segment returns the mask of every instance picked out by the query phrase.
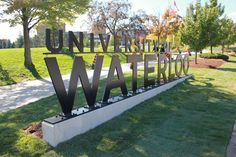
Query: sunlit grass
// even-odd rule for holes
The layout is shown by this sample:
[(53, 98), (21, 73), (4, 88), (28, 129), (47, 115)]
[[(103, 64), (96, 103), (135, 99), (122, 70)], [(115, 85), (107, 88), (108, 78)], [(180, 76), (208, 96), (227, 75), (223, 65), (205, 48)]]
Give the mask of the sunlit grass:
[[(47, 52), (49, 51), (45, 48), (33, 48), (31, 49), (32, 59), (35, 66), (35, 69), (30, 71), (24, 67), (24, 49), (22, 48), (16, 48), (14, 49), (0, 49), (0, 86), (2, 86), (16, 83), (29, 80), (38, 79), (45, 77), (48, 77), (49, 75), (47, 71), (46, 65), (44, 61), (44, 57), (56, 57), (62, 74), (68, 74), (71, 72), (73, 59), (73, 55), (62, 55), (64, 54), (58, 55), (44, 55), (42, 54)], [(83, 57), (86, 63), (88, 69), (91, 68), (91, 65), (93, 61), (95, 54), (84, 54)], [(107, 67), (110, 65), (111, 55), (113, 54), (105, 54), (104, 57), (103, 67)], [(123, 54), (120, 54), (119, 57), (122, 63), (124, 63), (126, 58)], [(85, 48), (85, 52), (89, 52), (89, 48)], [(96, 51), (101, 51), (101, 48)]]

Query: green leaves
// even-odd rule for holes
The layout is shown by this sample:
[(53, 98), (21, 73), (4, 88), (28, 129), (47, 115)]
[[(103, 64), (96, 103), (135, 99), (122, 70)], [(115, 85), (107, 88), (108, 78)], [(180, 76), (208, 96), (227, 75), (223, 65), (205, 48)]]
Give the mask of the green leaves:
[(225, 17), (221, 19), (220, 19), (219, 23), (220, 27), (220, 38), (222, 46), (224, 47), (224, 45), (229, 45), (235, 43), (236, 39), (236, 27), (233, 20), (226, 17)]
[(95, 33), (102, 33), (100, 32), (104, 30), (104, 28), (107, 28), (111, 34), (116, 35), (117, 35), (117, 32), (124, 29), (126, 25), (125, 24), (128, 19), (130, 11), (131, 5), (128, 1), (124, 0), (119, 0), (117, 1), (101, 2), (95, 1), (92, 5), (91, 3), (91, 7), (88, 13), (89, 19), (89, 20), (91, 23), (92, 29), (94, 29)]
[(54, 27), (62, 22), (68, 21), (72, 23), (77, 15), (84, 12), (88, 8), (89, 0), (0, 0), (0, 5), (3, 9), (3, 11), (0, 15), (3, 14), (5, 19), (4, 20), (10, 23), (11, 27), (17, 24), (22, 24), (24, 32), (25, 60), (24, 64), (28, 68), (34, 67), (31, 57), (30, 46), (30, 39), (29, 34), (30, 30), (36, 26), (40, 21), (44, 21), (48, 25)]
[(64, 21), (73, 22), (77, 14), (84, 13), (89, 7), (89, 0), (0, 0), (0, 2), (2, 2), (4, 8), (3, 15), (5, 15), (5, 20), (9, 22), (11, 25), (22, 24), (22, 20), (27, 20), (29, 30), (31, 27), (36, 25), (39, 21), (45, 21), (51, 24), (55, 23), (59, 21)]
[(181, 38), (183, 43), (190, 46), (190, 48), (197, 52), (201, 51), (203, 49), (208, 46), (212, 46), (210, 47), (216, 46), (222, 44), (222, 42), (225, 42), (230, 43), (227, 41), (223, 41), (226, 40), (230, 35), (228, 34), (236, 34), (232, 32), (233, 26), (232, 19), (230, 23), (228, 18), (228, 20), (220, 17), (224, 14), (224, 8), (220, 3), (219, 5), (217, 0), (210, 0), (210, 2), (205, 4), (204, 6), (201, 6), (201, 2), (202, 1), (198, 0), (195, 5), (190, 5), (190, 6), (187, 11), (187, 14), (185, 19), (184, 26), (181, 30)]
[(183, 43), (187, 45), (196, 52), (198, 52), (205, 48), (207, 45), (207, 43), (206, 38), (207, 40), (206, 31), (206, 16), (204, 8), (201, 5), (200, 1), (196, 1), (198, 2), (194, 5), (196, 6), (190, 5), (190, 6), (187, 11), (187, 15), (185, 19), (184, 26), (181, 30), (181, 39)]

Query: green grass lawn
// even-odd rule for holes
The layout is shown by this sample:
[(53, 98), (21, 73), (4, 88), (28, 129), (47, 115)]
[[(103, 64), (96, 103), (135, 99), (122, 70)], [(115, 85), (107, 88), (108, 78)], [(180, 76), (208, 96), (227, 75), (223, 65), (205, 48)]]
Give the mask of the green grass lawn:
[[(29, 80), (39, 79), (49, 77), (49, 76), (44, 59), (44, 57), (47, 56), (42, 54), (49, 51), (45, 48), (33, 48), (31, 49), (32, 59), (35, 66), (35, 69), (33, 69), (29, 70), (24, 67), (24, 49), (22, 48), (16, 48), (12, 49), (0, 49), (0, 86), (10, 85), (13, 84)], [(48, 57), (56, 57), (62, 74), (69, 74), (71, 71), (73, 59), (73, 55), (68, 55), (62, 54), (64, 55), (48, 55)], [(86, 63), (87, 69), (91, 68), (91, 65), (93, 61), (95, 54), (84, 54), (83, 57)], [(107, 67), (110, 65), (111, 57), (112, 54), (105, 54), (104, 56), (103, 67)], [(121, 63), (126, 63), (126, 58), (124, 54), (120, 54), (119, 57)], [(97, 52), (102, 52), (101, 48), (95, 48), (96, 53)], [(85, 48), (85, 52), (89, 52), (89, 48)], [(107, 50), (110, 52), (112, 51), (112, 47), (111, 47)]]
[[(45, 48), (32, 48), (31, 50), (33, 63), (35, 64), (35, 69), (29, 70), (24, 67), (24, 52), (23, 48), (16, 48), (14, 49), (0, 49), (0, 86), (2, 86), (16, 83), (29, 80), (38, 79), (49, 76), (44, 59), (42, 59), (46, 56), (42, 54), (49, 51)], [(74, 56), (68, 55), (48, 55), (48, 57), (52, 57), (56, 56), (58, 60), (59, 66), (62, 74), (67, 74), (71, 72), (73, 57)], [(83, 57), (88, 67), (89, 68), (93, 61), (93, 59), (95, 55), (91, 54), (84, 54)], [(109, 66), (110, 62), (111, 54), (110, 54), (103, 55), (105, 56), (103, 66)], [(125, 61), (125, 56), (121, 53), (120, 58), (121, 62), (124, 63)], [(94, 50), (101, 53), (101, 49), (97, 49)], [(84, 49), (87, 53), (90, 50), (87, 48)]]
[[(221, 157), (225, 156), (226, 147), (229, 140), (234, 122), (236, 118), (236, 58), (230, 58), (230, 62), (225, 63), (223, 66), (217, 69), (201, 69), (193, 68), (189, 71), (195, 75), (194, 79), (190, 79), (167, 91), (139, 105), (119, 116), (82, 135), (77, 136), (74, 138), (53, 148), (43, 141), (25, 133), (22, 128), (26, 127), (29, 123), (41, 121), (58, 113), (59, 109), (58, 102), (56, 96), (52, 96), (16, 109), (4, 113), (0, 113), (0, 156), (65, 156), (69, 157), (76, 156), (90, 157), (107, 156), (125, 156), (136, 157), (140, 156), (167, 157)], [(85, 102), (81, 89), (78, 89), (78, 93), (76, 99), (76, 107), (83, 105)], [(104, 88), (105, 79), (100, 84), (98, 97), (101, 98)], [(126, 74), (126, 79), (130, 90), (130, 74)], [(139, 77), (142, 81), (143, 71), (140, 71)], [(141, 80), (138, 84), (142, 84)]]

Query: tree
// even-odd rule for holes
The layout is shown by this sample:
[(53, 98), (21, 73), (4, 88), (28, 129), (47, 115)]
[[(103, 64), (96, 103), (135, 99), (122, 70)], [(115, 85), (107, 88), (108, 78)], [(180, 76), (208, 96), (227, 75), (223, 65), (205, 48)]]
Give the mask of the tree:
[(17, 48), (21, 48), (24, 47), (24, 37), (21, 35), (19, 35), (16, 41), (16, 46)]
[(216, 46), (220, 44), (221, 42), (220, 34), (221, 32), (219, 31), (220, 23), (220, 17), (223, 15), (224, 11), (224, 7), (221, 6), (221, 4), (218, 4), (218, 0), (210, 0), (210, 4), (205, 3), (205, 12), (207, 16), (204, 17), (206, 17), (207, 29), (206, 27), (207, 31), (208, 45), (209, 45), (211, 49), (211, 53), (213, 53), (213, 46)]
[(148, 32), (154, 36), (157, 36), (158, 40), (158, 44), (160, 41), (160, 39), (166, 35), (165, 28), (165, 24), (164, 20), (161, 19), (159, 15), (159, 17), (154, 15), (150, 15), (149, 18), (149, 19), (151, 22), (150, 26), (149, 27), (150, 32)]
[(1, 47), (6, 48), (8, 48), (6, 46), (6, 42), (3, 42), (3, 46)]
[(230, 19), (230, 22), (228, 26), (228, 30), (229, 28), (230, 30), (228, 34), (228, 36), (226, 42), (225, 42), (228, 48), (229, 48), (230, 45), (235, 43), (236, 41), (236, 24), (232, 21), (234, 20)]
[(5, 15), (5, 17), (4, 21), (5, 21), (9, 22), (11, 26), (13, 26), (17, 24), (19, 24), (23, 26), (24, 45), (24, 56), (25, 60), (24, 63), (25, 67), (30, 69), (30, 68), (34, 67), (33, 63), (32, 63), (30, 47), (30, 38), (29, 34), (31, 29), (41, 21), (43, 20), (47, 21), (51, 21), (62, 20), (71, 22), (74, 20), (76, 15), (85, 11), (88, 7), (89, 0), (36, 0), (0, 0), (1, 4), (4, 9), (3, 10), (3, 15)]
[(116, 40), (118, 32), (123, 30), (125, 26), (126, 21), (128, 18), (129, 13), (131, 6), (132, 5), (125, 0), (117, 0), (119, 1), (100, 2), (95, 1), (91, 6), (91, 7), (88, 14), (93, 27), (97, 27), (101, 29), (102, 30), (103, 28), (107, 28), (109, 31), (114, 37), (114, 46), (116, 51)]
[(176, 33), (177, 33), (181, 26), (183, 21), (182, 22), (182, 17), (177, 14), (177, 12), (171, 9), (166, 9), (162, 17), (154, 16), (153, 15), (149, 16), (149, 20), (151, 21), (150, 29), (150, 33), (156, 35), (158, 38), (158, 43), (162, 37), (166, 39), (168, 35), (173, 35)]
[(10, 40), (7, 40), (7, 48), (11, 48), (11, 46), (12, 44)]
[[(185, 20), (185, 26), (183, 30), (182, 28), (182, 41), (186, 44), (193, 48), (196, 52), (200, 51), (207, 46), (210, 46), (211, 50), (211, 54), (213, 51), (213, 47), (218, 45), (222, 45), (223, 48), (226, 41), (227, 43), (227, 40), (228, 32), (232, 32), (230, 30), (232, 27), (232, 22), (230, 25), (229, 20), (223, 19), (220, 17), (223, 15), (224, 11), (224, 7), (220, 4), (218, 4), (218, 0), (210, 0), (210, 3), (205, 3), (205, 6), (201, 6), (200, 0), (198, 0), (195, 6), (196, 7), (189, 8), (187, 14), (187, 16)], [(226, 28), (230, 26), (231, 28)], [(196, 56), (197, 58), (197, 53)]]
[(220, 43), (222, 47), (222, 53), (224, 53), (225, 44), (226, 45), (230, 45), (235, 43), (236, 41), (236, 27), (233, 20), (226, 17), (225, 17), (221, 19), (219, 23), (220, 26), (219, 33), (220, 36), (219, 36), (221, 43)]
[(197, 53), (202, 51), (208, 44), (208, 40), (206, 30), (207, 32), (207, 27), (206, 16), (207, 16), (205, 8), (201, 6), (201, 4), (200, 0), (198, 0), (194, 6), (191, 4), (187, 10), (187, 14), (184, 21), (184, 25), (181, 29), (181, 40), (184, 44), (189, 45), (190, 49), (194, 50), (195, 52), (195, 62), (197, 65)]
[(147, 20), (148, 20), (148, 16), (145, 11), (141, 10), (136, 11), (138, 12), (133, 13), (133, 15), (128, 18), (128, 23), (124, 25), (124, 29), (127, 33), (132, 32), (135, 34), (137, 32), (144, 32), (142, 33), (147, 34), (148, 32), (148, 28), (146, 24)]
[(11, 48), (15, 48), (15, 42), (13, 42), (11, 46)]
[(51, 39), (52, 47), (55, 48), (56, 48), (59, 42), (58, 41), (59, 36), (58, 31), (59, 30), (63, 30), (64, 33), (65, 31), (65, 23), (64, 23), (59, 19), (55, 19), (57, 20), (45, 21), (46, 20), (42, 21), (41, 21), (37, 24), (36, 28), (37, 32), (38, 40), (41, 40), (42, 41), (42, 45), (45, 45), (45, 28), (50, 28), (51, 30)]

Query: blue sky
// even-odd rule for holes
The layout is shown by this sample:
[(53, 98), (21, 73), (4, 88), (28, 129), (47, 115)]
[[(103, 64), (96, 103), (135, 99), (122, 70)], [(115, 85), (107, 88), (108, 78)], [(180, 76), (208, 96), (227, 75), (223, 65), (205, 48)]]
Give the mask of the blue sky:
[[(173, 6), (173, 4), (174, 0), (129, 0), (133, 5), (133, 7), (135, 10), (142, 9), (149, 13), (152, 13), (163, 12), (164, 9), (165, 11), (165, 8), (171, 5)], [(218, 2), (225, 6), (225, 14), (230, 17), (236, 22), (236, 0), (218, 0)], [(179, 11), (178, 13), (183, 16), (185, 16), (187, 7), (190, 5), (188, 4), (194, 3), (197, 1), (195, 0), (175, 0)], [(208, 2), (208, 0), (201, 0), (202, 4), (204, 5), (205, 2)]]
[[(167, 8), (171, 5), (173, 6), (173, 4), (174, 0), (130, 0), (128, 1), (132, 3), (132, 8), (135, 12), (136, 11), (140, 9), (144, 10), (149, 14), (160, 14)], [(13, 27), (9, 27), (8, 23), (0, 23), (0, 39), (3, 38), (10, 39), (13, 41), (16, 39), (19, 34), (22, 34), (22, 30), (21, 26)], [(225, 6), (225, 13), (228, 17), (232, 18), (235, 22), (236, 24), (236, 1), (234, 0), (218, 0), (219, 2)], [(178, 13), (182, 16), (185, 16), (186, 10), (190, 3), (194, 3), (197, 1), (195, 0), (175, 0), (177, 4), (179, 11)], [(68, 30), (77, 31), (83, 31), (84, 28), (81, 24), (84, 18), (86, 17), (82, 16), (80, 19), (76, 20), (75, 24), (73, 26), (69, 26), (69, 24), (66, 28), (68, 32)], [(203, 4), (209, 0), (202, 0)], [(32, 36), (34, 33), (34, 31), (32, 31)], [(99, 0), (102, 1), (108, 1), (106, 0)]]

